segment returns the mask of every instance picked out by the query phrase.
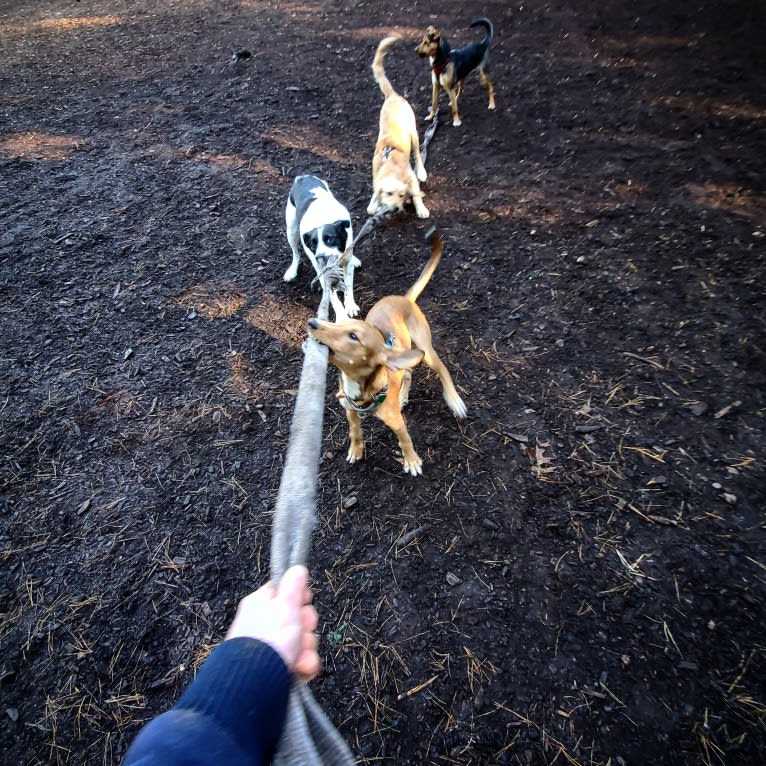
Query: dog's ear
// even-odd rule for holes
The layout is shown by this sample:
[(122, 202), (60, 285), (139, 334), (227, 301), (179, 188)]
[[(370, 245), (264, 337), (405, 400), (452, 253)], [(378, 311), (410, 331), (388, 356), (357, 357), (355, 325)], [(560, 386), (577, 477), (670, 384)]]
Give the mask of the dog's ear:
[(424, 352), (419, 349), (414, 348), (405, 350), (396, 350), (386, 351), (383, 363), (387, 368), (393, 371), (411, 369), (417, 366), (423, 360)]
[(347, 245), (349, 230), (351, 224), (349, 220), (341, 220), (334, 223), (337, 238), (339, 242), (339, 249), (341, 252), (345, 252)]
[(318, 241), (317, 235), (315, 231), (307, 232), (303, 235), (303, 242), (307, 249), (314, 253), (316, 252)]

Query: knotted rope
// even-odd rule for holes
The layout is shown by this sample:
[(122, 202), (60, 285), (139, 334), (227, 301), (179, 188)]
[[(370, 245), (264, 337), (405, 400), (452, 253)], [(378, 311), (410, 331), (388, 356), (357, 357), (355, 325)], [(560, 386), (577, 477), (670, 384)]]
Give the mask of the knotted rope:
[[(310, 337), (304, 343), (304, 359), (291, 427), (288, 448), (275, 508), (272, 534), (270, 574), (273, 582), (278, 582), (286, 569), (293, 565), (306, 562), (312, 532), (315, 525), (316, 487), (322, 436), (328, 354), (328, 349)], [(288, 707), (287, 722), (274, 762), (279, 766), (353, 766), (355, 760), (348, 747), (314, 698), (307, 685), (294, 679)], [(331, 293), (330, 276), (326, 275), (322, 280), (323, 295), (318, 312), (319, 318), (327, 320)]]

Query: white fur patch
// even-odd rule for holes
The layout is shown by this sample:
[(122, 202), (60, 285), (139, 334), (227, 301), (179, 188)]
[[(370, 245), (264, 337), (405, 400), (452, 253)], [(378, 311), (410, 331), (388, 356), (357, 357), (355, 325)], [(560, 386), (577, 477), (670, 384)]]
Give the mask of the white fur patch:
[(341, 376), (343, 391), (350, 400), (354, 401), (361, 400), (363, 392), (360, 383), (349, 378), (341, 371)]

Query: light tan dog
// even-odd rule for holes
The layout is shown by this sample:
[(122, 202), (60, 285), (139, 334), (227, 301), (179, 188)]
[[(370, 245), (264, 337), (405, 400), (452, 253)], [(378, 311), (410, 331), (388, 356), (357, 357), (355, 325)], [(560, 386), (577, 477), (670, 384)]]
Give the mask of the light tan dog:
[(422, 460), (415, 450), (401, 410), (408, 399), (411, 381), (411, 370), (422, 361), (437, 373), (443, 389), (444, 399), (454, 415), (461, 419), (467, 415), (466, 407), (455, 387), (449, 372), (433, 348), (430, 326), (416, 301), (430, 279), (440, 261), (443, 245), (441, 235), (432, 236), (432, 255), (418, 279), (405, 295), (388, 295), (374, 305), (363, 321), (350, 319), (336, 323), (313, 318), (308, 321), (310, 335), (329, 349), (330, 362), (340, 370), (341, 383), (338, 397), (345, 409), (349, 425), (350, 445), (346, 460), (352, 464), (364, 456), (362, 417), (373, 414), (382, 421), (396, 434), (403, 457), (404, 470), (414, 476), (422, 474)]
[[(420, 155), (420, 147), (415, 115), (408, 101), (394, 90), (385, 73), (383, 63), (386, 50), (400, 38), (395, 35), (382, 40), (378, 46), (372, 66), (374, 76), (385, 98), (380, 114), (379, 133), (373, 158), (372, 178), (373, 194), (367, 209), (368, 214), (373, 215), (381, 208), (388, 206), (401, 210), (407, 202), (411, 201), (419, 218), (427, 218), (430, 212), (424, 205), (419, 183), (427, 181), (427, 174)], [(410, 165), (410, 154), (414, 154), (415, 170)]]

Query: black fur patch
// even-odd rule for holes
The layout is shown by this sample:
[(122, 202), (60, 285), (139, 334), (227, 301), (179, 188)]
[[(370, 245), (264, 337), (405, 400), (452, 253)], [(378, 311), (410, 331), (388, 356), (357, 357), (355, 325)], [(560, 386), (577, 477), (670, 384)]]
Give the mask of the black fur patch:
[[(309, 175), (301, 175), (296, 177), (290, 192), (289, 201), (296, 207), (296, 219), (300, 221), (308, 208), (316, 197), (315, 191), (318, 189), (328, 190), (327, 184), (319, 178)], [(311, 250), (314, 251), (315, 247)]]
[(336, 249), (341, 253), (345, 252), (348, 239), (348, 228), (350, 224), (348, 220), (340, 220), (322, 227), (322, 239), (326, 248)]
[(309, 232), (306, 232), (303, 236), (303, 242), (310, 251), (315, 254), (317, 247), (318, 243), (318, 239), (317, 230), (313, 230)]

